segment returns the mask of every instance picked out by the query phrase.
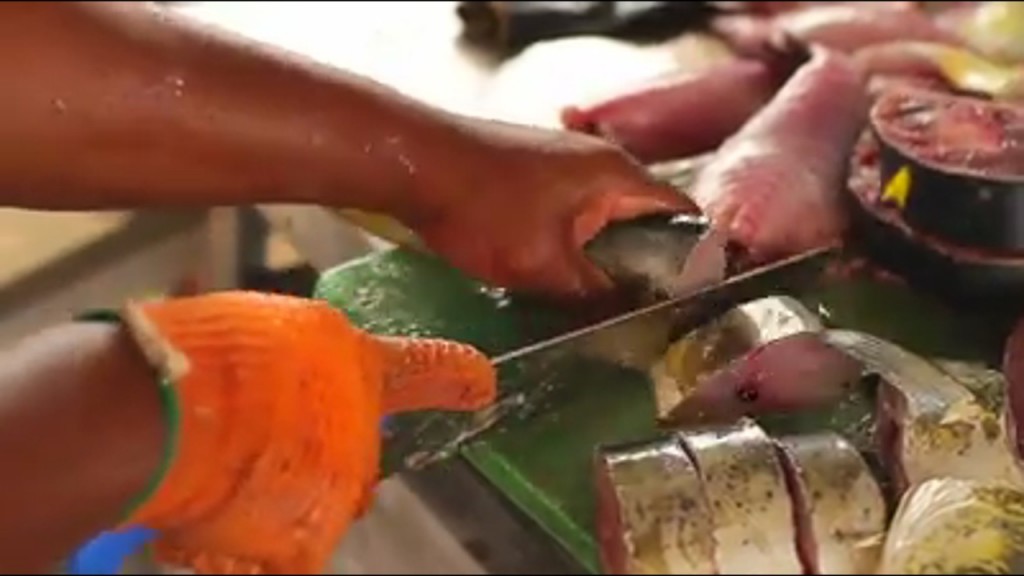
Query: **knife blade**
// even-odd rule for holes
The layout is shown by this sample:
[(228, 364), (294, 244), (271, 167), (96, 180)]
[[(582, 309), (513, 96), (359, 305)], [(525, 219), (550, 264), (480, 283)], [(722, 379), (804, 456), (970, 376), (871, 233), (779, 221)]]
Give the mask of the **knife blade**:
[[(574, 359), (595, 359), (592, 343), (623, 335), (622, 346), (630, 347), (629, 332), (652, 322), (662, 326), (671, 326), (677, 331), (688, 332), (741, 303), (773, 294), (797, 291), (808, 287), (820, 280), (826, 267), (840, 252), (835, 246), (813, 250), (760, 268), (733, 276), (718, 284), (695, 292), (661, 301), (494, 357), (491, 362), (500, 372), (502, 383), (499, 400), (488, 408), (464, 417), (453, 415), (425, 420), (414, 437), (421, 439), (418, 445), (399, 448), (402, 458), (399, 469), (417, 469), (444, 459), (500, 422), (513, 415), (525, 417), (549, 395), (563, 385), (564, 380), (557, 377), (560, 369), (570, 365)], [(645, 365), (654, 358), (633, 358), (636, 365)], [(666, 344), (670, 333), (665, 332)]]

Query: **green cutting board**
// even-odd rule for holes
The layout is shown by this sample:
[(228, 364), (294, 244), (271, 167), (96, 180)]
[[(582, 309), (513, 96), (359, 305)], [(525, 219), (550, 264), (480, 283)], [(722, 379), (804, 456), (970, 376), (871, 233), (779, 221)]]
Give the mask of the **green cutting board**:
[[(595, 498), (591, 480), (591, 459), (597, 445), (647, 438), (655, 434), (654, 410), (648, 382), (642, 373), (600, 365), (581, 365), (557, 375), (567, 383), (532, 416), (506, 422), (463, 450), (463, 455), (497, 488), (590, 571), (598, 572), (594, 525)], [(569, 315), (536, 302), (521, 301), (472, 281), (434, 257), (420, 252), (396, 248), (325, 272), (317, 287), (315, 296), (346, 312), (357, 325), (379, 334), (445, 337), (473, 344), (492, 356), (555, 334), (570, 326)], [(819, 293), (798, 295), (833, 326), (865, 331), (886, 338), (921, 354), (959, 360), (998, 362), (1003, 330), (986, 318), (952, 313), (938, 302), (900, 287), (861, 280), (827, 288)], [(781, 428), (816, 426), (817, 422), (781, 422)]]

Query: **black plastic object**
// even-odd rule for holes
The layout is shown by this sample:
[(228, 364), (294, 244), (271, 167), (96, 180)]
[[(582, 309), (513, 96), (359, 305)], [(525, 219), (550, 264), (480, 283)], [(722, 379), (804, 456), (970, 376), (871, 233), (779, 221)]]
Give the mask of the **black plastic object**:
[(881, 177), (876, 173), (860, 186), (853, 186), (849, 195), (854, 232), (852, 239), (858, 250), (868, 256), (872, 262), (901, 276), (917, 288), (962, 304), (987, 308), (998, 307), (1008, 310), (1024, 310), (1024, 252), (1000, 252), (961, 246), (939, 238), (911, 225), (900, 211), (880, 199)]
[[(1024, 153), (1017, 149), (1024, 141), (1024, 111), (1009, 106), (977, 99), (933, 93), (918, 92), (906, 94), (892, 93), (880, 98), (872, 113), (872, 127), (879, 143), (883, 199), (901, 212), (900, 218), (914, 229), (954, 246), (1000, 252), (1024, 252)], [(973, 138), (985, 140), (975, 148)], [(954, 126), (941, 128), (942, 121)]]
[(530, 2), (482, 2), (469, 1), (458, 3), (457, 12), (463, 26), (463, 36), (469, 43), (504, 54), (512, 54), (540, 41), (580, 35), (598, 35), (639, 42), (665, 40), (705, 22), (707, 17), (713, 10), (708, 2)]

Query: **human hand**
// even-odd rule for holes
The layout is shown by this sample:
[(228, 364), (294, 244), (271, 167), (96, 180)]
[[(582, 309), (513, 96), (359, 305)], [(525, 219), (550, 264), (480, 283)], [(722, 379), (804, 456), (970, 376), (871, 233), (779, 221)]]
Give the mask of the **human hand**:
[(473, 410), (491, 403), (496, 393), (495, 375), (488, 360), (473, 348), (447, 341), (375, 337), (356, 328), (342, 314), (321, 301), (245, 292), (227, 292), (130, 306), (122, 316), (149, 359), (173, 380), (168, 401), (175, 452), (158, 489), (134, 512), (127, 525), (144, 525), (161, 532), (155, 549), (161, 561), (202, 573), (321, 573), (344, 531), (368, 507), (378, 475), (381, 417), (389, 413), (422, 409)]
[(658, 212), (700, 212), (688, 198), (650, 178), (645, 171), (617, 148), (601, 140), (586, 135), (473, 120), (466, 123), (464, 146), (452, 148), (444, 176), (429, 185), (439, 191), (428, 196), (443, 199), (434, 211), (426, 211), (409, 223), (429, 246), (454, 265), (483, 280), (499, 286), (564, 296), (578, 296), (611, 288), (611, 281), (585, 258), (581, 248), (608, 223)]

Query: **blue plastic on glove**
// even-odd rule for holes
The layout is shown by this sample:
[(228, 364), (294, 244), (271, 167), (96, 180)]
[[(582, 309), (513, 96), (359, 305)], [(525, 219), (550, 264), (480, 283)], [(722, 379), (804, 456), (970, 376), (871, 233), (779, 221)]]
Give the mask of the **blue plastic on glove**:
[(157, 532), (146, 528), (138, 527), (116, 532), (107, 532), (100, 535), (79, 549), (69, 563), (68, 574), (79, 575), (91, 574), (100, 575), (111, 575), (120, 573), (124, 562), (132, 555), (157, 536)]
[[(131, 556), (141, 550), (143, 546), (157, 537), (157, 531), (142, 527), (135, 527), (116, 532), (104, 532), (80, 548), (71, 559), (68, 566), (68, 575), (112, 575), (119, 574), (125, 561)], [(381, 426), (385, 431), (391, 420), (388, 416), (381, 420)]]

